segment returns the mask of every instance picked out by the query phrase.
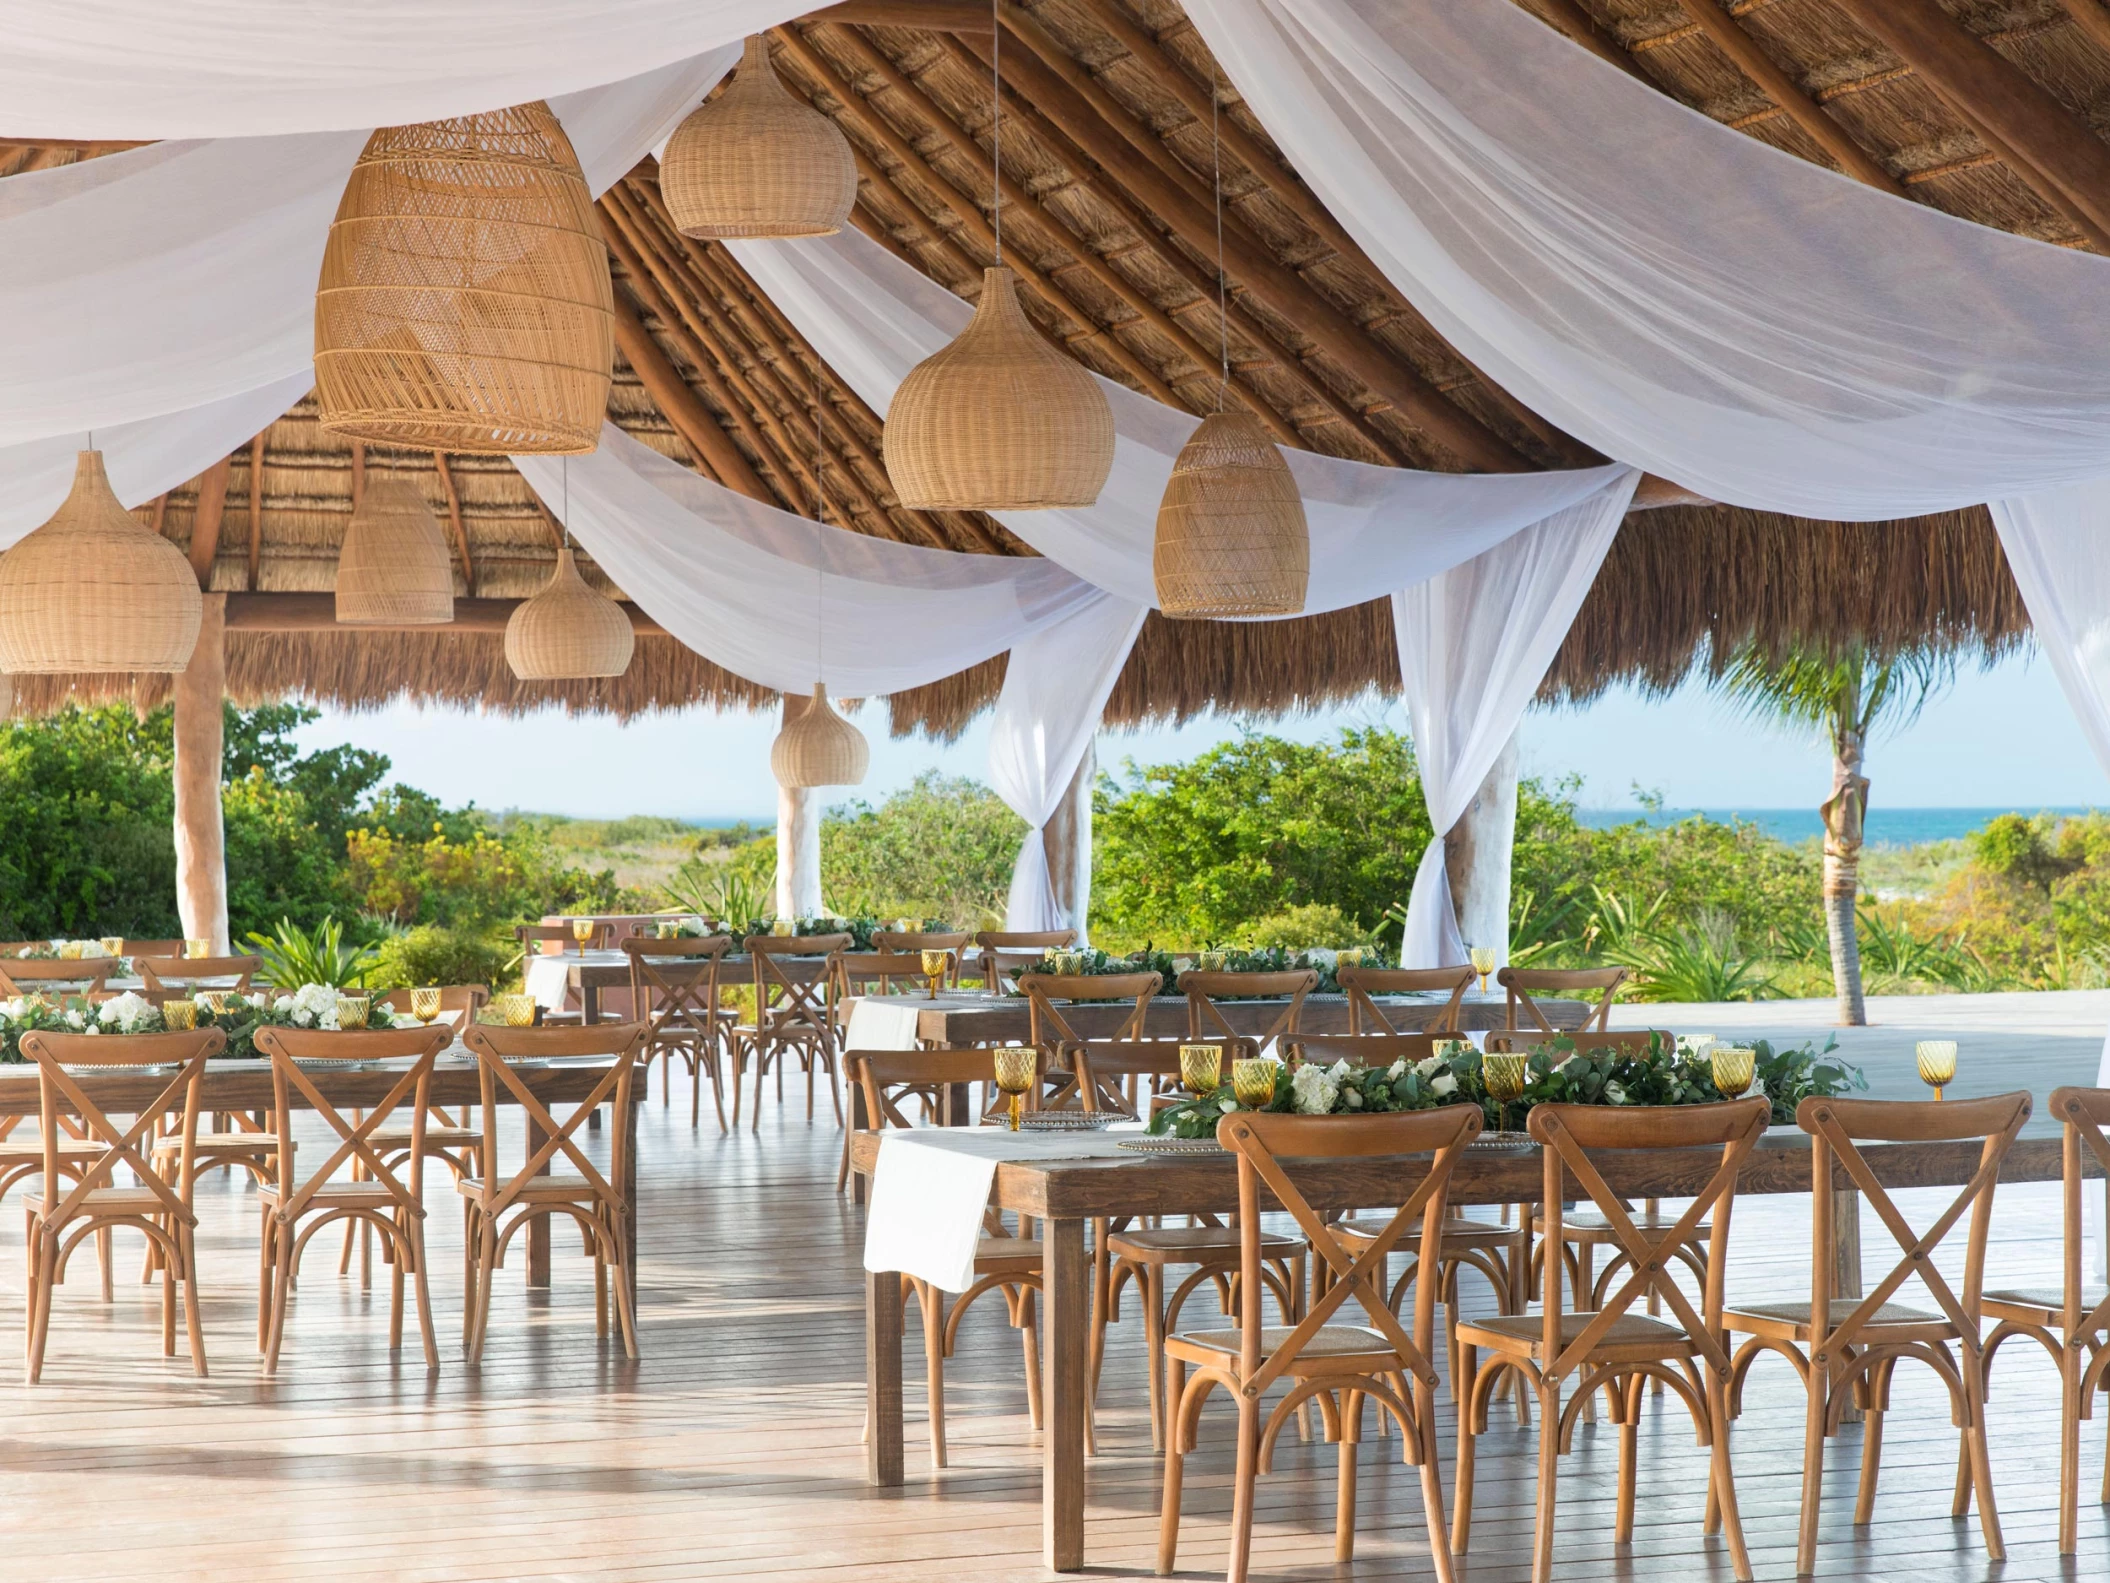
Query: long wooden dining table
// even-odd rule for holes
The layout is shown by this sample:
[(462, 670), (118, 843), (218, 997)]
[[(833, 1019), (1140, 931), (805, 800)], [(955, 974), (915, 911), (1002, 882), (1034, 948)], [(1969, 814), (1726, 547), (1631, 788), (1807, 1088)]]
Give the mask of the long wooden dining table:
[[(1086, 1222), (1102, 1218), (1236, 1212), (1238, 1171), (1229, 1153), (999, 1163), (991, 1204), (1040, 1221), (1043, 1244), (1044, 1559), (1053, 1571), (1076, 1571), (1085, 1565), (1084, 1484), (1091, 1266), (1085, 1238)], [(902, 1378), (903, 1294), (899, 1272), (867, 1272), (868, 1478), (876, 1486), (904, 1483)], [(1426, 1158), (1284, 1162), (1288, 1174), (1317, 1211), (1351, 1211), (1403, 1203), (1427, 1170)], [(1613, 1190), (1632, 1198), (1681, 1198), (1698, 1194), (1721, 1163), (1719, 1150), (1592, 1151), (1591, 1158)], [(1469, 1151), (1454, 1170), (1449, 1196), (1453, 1205), (1528, 1204), (1540, 1198), (1543, 1176), (1538, 1149), (1504, 1153)], [(1970, 1179), (1980, 1156), (1978, 1143), (1866, 1144), (1862, 1153), (1885, 1187), (1960, 1186)], [(1795, 1129), (1777, 1127), (1763, 1138), (1739, 1177), (1739, 1193), (1808, 1194), (1813, 1183), (1809, 1139)], [(2039, 1114), (2012, 1147), (2002, 1167), (2002, 1181), (2052, 1181), (2061, 1175), (2061, 1141), (2056, 1124)], [(868, 1174), (876, 1165), (883, 1134), (865, 1131), (852, 1139), (853, 1168)], [(1852, 1186), (1842, 1168), (1836, 1183)], [(1859, 1292), (1858, 1279), (1840, 1290)]]

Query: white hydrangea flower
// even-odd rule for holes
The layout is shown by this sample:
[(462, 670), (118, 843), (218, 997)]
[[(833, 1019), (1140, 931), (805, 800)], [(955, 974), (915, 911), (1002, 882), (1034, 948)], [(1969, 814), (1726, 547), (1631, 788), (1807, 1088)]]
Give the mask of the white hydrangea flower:
[(1448, 1072), (1444, 1072), (1435, 1076), (1430, 1083), (1431, 1092), (1440, 1098), (1458, 1091), (1458, 1082), (1455, 1076)]
[(77, 1009), (66, 1011), (64, 1020), (76, 1030), (85, 1028), (85, 1020), (82, 1013)]
[(1338, 1093), (1338, 1080), (1329, 1070), (1308, 1064), (1296, 1068), (1292, 1077), (1292, 1108), (1299, 1114), (1322, 1115), (1331, 1113)]
[(104, 1003), (98, 1010), (97, 1021), (103, 1026), (114, 1027), (127, 1034), (136, 1032), (143, 1023), (156, 1013), (152, 1003), (136, 992), (127, 991)]
[(282, 1014), (290, 1013), (294, 1006), (294, 998), (290, 995), (281, 995), (272, 1003), (273, 1011)]
[(1432, 1055), (1415, 1063), (1414, 1069), (1417, 1075), (1428, 1080), (1445, 1069), (1446, 1061), (1442, 1055)]

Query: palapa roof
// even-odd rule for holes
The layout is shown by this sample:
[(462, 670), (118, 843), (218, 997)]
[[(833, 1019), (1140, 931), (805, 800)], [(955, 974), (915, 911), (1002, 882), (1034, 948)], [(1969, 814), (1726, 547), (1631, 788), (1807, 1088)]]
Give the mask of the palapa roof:
[[(1387, 283), (1289, 167), (1174, 0), (1003, 0), (1003, 235), (1028, 313), (1051, 339), (1097, 373), (1196, 414), (1214, 408), (1219, 372), (1211, 170), (1221, 168), (1232, 388), (1283, 444), (1369, 462), (1442, 470), (1529, 470), (1601, 460), (1479, 374)], [(1524, 9), (1650, 85), (1752, 138), (1976, 222), (2063, 245), (2110, 252), (2110, 12), (2097, 0), (1974, 4), (1955, 15), (1930, 0), (1514, 0)], [(1545, 697), (1580, 699), (1622, 679), (1664, 689), (1737, 643), (1939, 643), (1992, 654), (2021, 640), (2028, 619), (1983, 509), (1889, 524), (1839, 524), (1691, 503), (1630, 514), (1545, 683)], [(880, 419), (826, 367), (723, 247), (676, 233), (648, 158), (599, 201), (616, 283), (619, 357), (609, 416), (639, 440), (729, 486), (797, 512), (814, 512), (814, 392), (827, 403), (827, 520), (874, 535), (972, 553), (1034, 553), (982, 514), (901, 508), (881, 466)], [(992, 259), (990, 9), (942, 0), (851, 0), (772, 31), (777, 68), (789, 88), (841, 125), (859, 159), (858, 228), (969, 301)], [(325, 594), (359, 480), (384, 471), (420, 486), (457, 544), (457, 592), (470, 599), (515, 600), (540, 588), (554, 563), (554, 524), (506, 460), (358, 447), (320, 431), (310, 397), (227, 461), (140, 512), (209, 566), (210, 586), (242, 594)], [(295, 693), (357, 707), (404, 695), (519, 711), (550, 702), (623, 714), (696, 702), (761, 706), (775, 699), (644, 624), (631, 673), (605, 683), (521, 684), (504, 668), (495, 606), (432, 634), (284, 630), (284, 602), (230, 602), (229, 690), (244, 699)], [(1266, 624), (1148, 621), (1106, 712), (1113, 725), (1220, 709), (1280, 713), (1399, 686), (1387, 601), (1322, 616)], [(953, 733), (996, 697), (1002, 658), (889, 701), (894, 729)], [(19, 678), (19, 707), (49, 707), (69, 691), (157, 699), (166, 678)], [(65, 147), (0, 143), (0, 177), (124, 146)], [(1971, 96), (1990, 59), (2004, 102), (1992, 110)]]

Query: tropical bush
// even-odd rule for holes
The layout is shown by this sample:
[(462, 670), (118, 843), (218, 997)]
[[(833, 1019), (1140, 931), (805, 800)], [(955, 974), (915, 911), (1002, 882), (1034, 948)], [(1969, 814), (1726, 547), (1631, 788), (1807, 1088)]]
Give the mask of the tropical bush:
[(892, 917), (907, 915), (942, 917), (968, 928), (1001, 928), (1013, 865), (1027, 826), (988, 786), (931, 771), (874, 806), (860, 800), (829, 809), (821, 830), (821, 867), (824, 897), (836, 911), (855, 916)]
[(335, 918), (326, 918), (311, 932), (282, 917), (272, 935), (252, 931), (247, 940), (253, 954), (263, 959), (258, 980), (285, 992), (309, 985), (337, 988), (366, 986), (378, 955), (372, 946), (345, 942), (343, 928)]
[(501, 941), (474, 933), (425, 924), (381, 941), (365, 974), (365, 982), (382, 991), (414, 986), (482, 984), (499, 990), (518, 978), (521, 952), (510, 938)]

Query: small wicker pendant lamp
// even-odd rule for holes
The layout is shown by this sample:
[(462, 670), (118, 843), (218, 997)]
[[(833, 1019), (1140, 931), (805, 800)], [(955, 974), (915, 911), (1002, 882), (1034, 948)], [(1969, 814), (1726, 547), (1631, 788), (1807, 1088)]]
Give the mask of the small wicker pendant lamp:
[(182, 550), (132, 517), (113, 494), (99, 450), (80, 451), (72, 490), (51, 518), (0, 557), (0, 671), (11, 673), (120, 672), (183, 672), (190, 664), (203, 613), (198, 579)]
[(1217, 411), (1205, 417), (1178, 454), (1157, 514), (1153, 554), (1154, 583), (1159, 609), (1165, 617), (1190, 619), (1297, 615), (1304, 610), (1308, 590), (1310, 554), (1308, 523), (1296, 483), (1281, 452), (1250, 412), (1223, 409), (1222, 394), (1229, 384), (1227, 307), (1222, 255), (1220, 166), (1215, 159), (1217, 133), (1214, 84), (1212, 76), (1212, 175), (1217, 223), (1221, 377)]
[(668, 140), (660, 165), (660, 190), (678, 230), (697, 238), (786, 238), (837, 234), (842, 228), (856, 199), (858, 179), (854, 153), (833, 120), (796, 100), (776, 77), (765, 36), (747, 37), (742, 62), (721, 94), (689, 115)]
[(354, 511), (340, 553), (335, 582), (335, 613), (338, 624), (402, 626), (447, 624), (452, 621), (454, 597), (451, 557), (437, 520), (421, 493), (407, 482), (391, 479), (367, 484)]
[(607, 254), (577, 157), (547, 105), (534, 102), (496, 111), (374, 132), (351, 175), (329, 233), (315, 301), (315, 368), (323, 429), (385, 444), (472, 454), (583, 453), (595, 449), (606, 410), (613, 365), (613, 301)]
[(507, 624), (504, 646), (508, 665), (523, 680), (559, 680), (617, 676), (628, 670), (636, 640), (630, 620), (619, 605), (583, 582), (569, 544), (560, 548), (555, 572), (548, 586), (515, 609)]
[(831, 706), (824, 683), (816, 683), (812, 697), (802, 712), (784, 724), (771, 747), (770, 761), (773, 775), (781, 786), (792, 788), (851, 785), (862, 782), (869, 765), (869, 745), (860, 732)]

